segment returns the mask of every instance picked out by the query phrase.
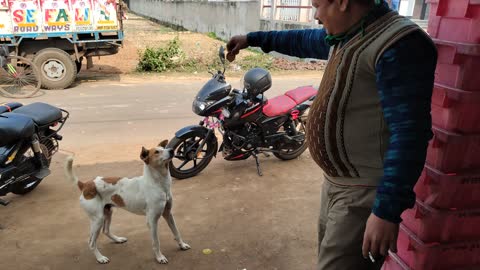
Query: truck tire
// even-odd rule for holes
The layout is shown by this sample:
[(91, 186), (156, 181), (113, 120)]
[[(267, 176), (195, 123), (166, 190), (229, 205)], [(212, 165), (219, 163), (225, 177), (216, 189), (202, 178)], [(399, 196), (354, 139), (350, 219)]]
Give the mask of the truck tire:
[(52, 90), (57, 89), (64, 89), (70, 86), (74, 81), (76, 77), (77, 71), (77, 67), (75, 61), (71, 58), (69, 54), (62, 50), (55, 48), (47, 48), (38, 52), (35, 56), (33, 60), (36, 66), (40, 69), (42, 84), (43, 88)]

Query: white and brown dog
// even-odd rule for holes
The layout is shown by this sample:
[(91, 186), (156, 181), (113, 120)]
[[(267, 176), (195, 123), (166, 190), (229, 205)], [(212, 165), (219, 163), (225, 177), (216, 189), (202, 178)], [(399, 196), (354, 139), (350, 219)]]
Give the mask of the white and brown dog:
[(76, 184), (81, 191), (80, 204), (90, 218), (91, 222), (89, 245), (99, 263), (108, 263), (109, 259), (99, 252), (96, 242), (102, 227), (104, 234), (116, 243), (124, 243), (128, 239), (116, 236), (110, 232), (110, 226), (113, 206), (122, 208), (136, 214), (147, 216), (147, 224), (150, 230), (155, 258), (159, 263), (164, 264), (168, 262), (167, 258), (161, 253), (159, 240), (157, 234), (157, 223), (161, 215), (165, 218), (179, 245), (182, 250), (187, 250), (191, 247), (183, 241), (176, 226), (172, 212), (171, 178), (168, 167), (169, 162), (173, 156), (173, 150), (165, 148), (169, 141), (164, 141), (156, 147), (148, 150), (143, 147), (140, 156), (144, 163), (144, 171), (142, 176), (130, 178), (97, 177), (93, 180), (86, 182), (80, 182), (73, 172), (73, 157), (68, 157), (65, 168), (67, 178)]

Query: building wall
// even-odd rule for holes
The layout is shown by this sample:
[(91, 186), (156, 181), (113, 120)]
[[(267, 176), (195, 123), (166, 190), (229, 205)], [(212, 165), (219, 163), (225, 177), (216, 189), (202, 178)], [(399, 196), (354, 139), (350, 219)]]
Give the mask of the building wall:
[(205, 0), (193, 1), (170, 1), (148, 0), (131, 0), (129, 4), (131, 10), (136, 13), (156, 20), (167, 25), (180, 27), (191, 31), (202, 32), (214, 32), (220, 38), (226, 40), (235, 35), (240, 34), (244, 34), (251, 31), (258, 31), (260, 28), (260, 1), (253, 0), (239, 1), (209, 1)]

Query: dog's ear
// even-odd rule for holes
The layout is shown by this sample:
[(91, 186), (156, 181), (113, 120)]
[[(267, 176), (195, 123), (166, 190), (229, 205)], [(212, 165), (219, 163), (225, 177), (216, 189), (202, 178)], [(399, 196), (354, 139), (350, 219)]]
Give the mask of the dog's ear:
[(168, 144), (168, 140), (163, 140), (165, 141), (160, 142), (158, 146), (165, 148)]
[(142, 146), (142, 150), (140, 156), (141, 160), (145, 162), (147, 165), (149, 162), (149, 152), (146, 148)]

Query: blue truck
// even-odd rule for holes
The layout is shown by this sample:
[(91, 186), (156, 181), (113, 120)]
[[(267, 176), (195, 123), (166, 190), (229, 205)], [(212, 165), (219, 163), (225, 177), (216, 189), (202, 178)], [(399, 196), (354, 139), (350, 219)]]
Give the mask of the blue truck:
[(93, 66), (92, 56), (103, 56), (116, 54), (122, 46), (124, 38), (123, 25), (122, 19), (126, 8), (125, 4), (119, 0), (0, 0), (0, 45), (8, 45), (11, 54), (31, 59), (39, 69), (41, 74), (42, 89), (65, 89), (73, 84), (85, 58), (87, 70)]

